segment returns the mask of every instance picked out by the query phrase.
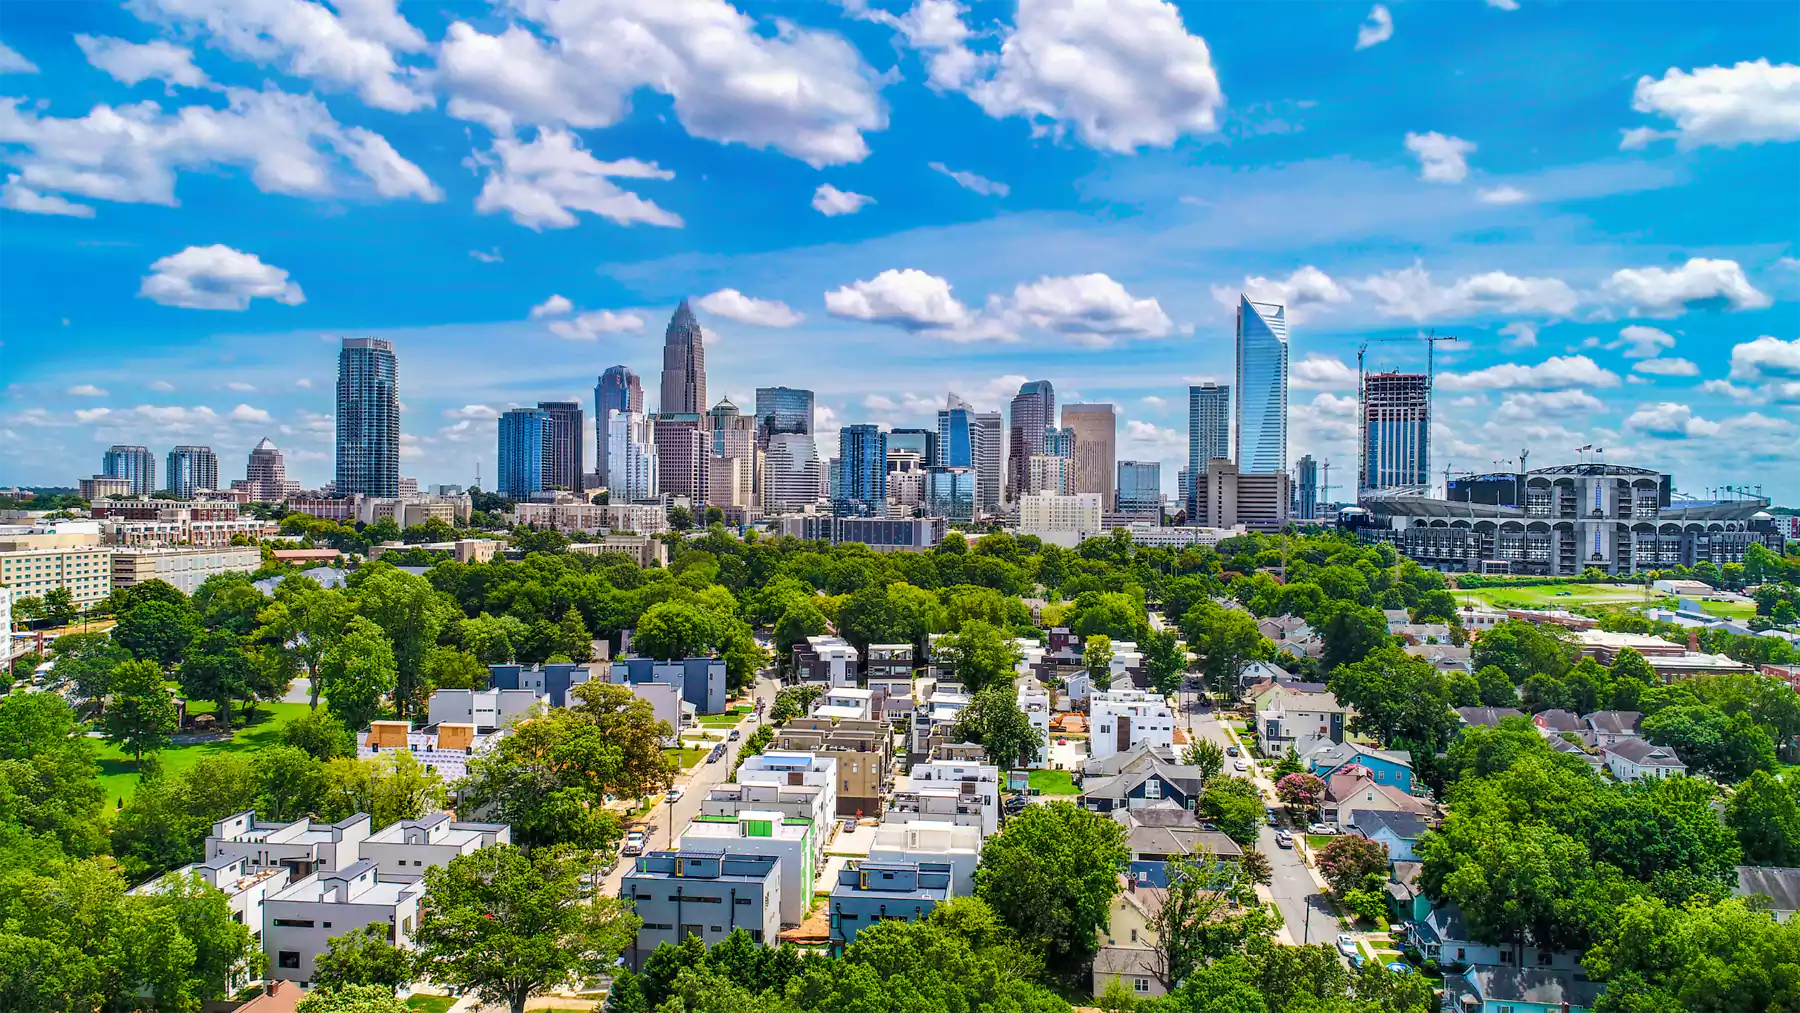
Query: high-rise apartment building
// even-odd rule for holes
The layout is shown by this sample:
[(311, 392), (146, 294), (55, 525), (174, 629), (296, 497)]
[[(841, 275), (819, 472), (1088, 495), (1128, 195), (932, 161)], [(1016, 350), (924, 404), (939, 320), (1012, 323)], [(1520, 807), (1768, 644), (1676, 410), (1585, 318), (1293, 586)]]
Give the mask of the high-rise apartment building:
[(685, 298), (675, 311), (665, 332), (659, 414), (699, 414), (706, 410), (707, 395), (702, 331)]
[(656, 415), (654, 435), (657, 465), (657, 493), (683, 497), (696, 506), (704, 505), (709, 491), (708, 469), (711, 456), (711, 438), (706, 428), (705, 415), (689, 412), (676, 413), (664, 412)]
[(1208, 382), (1188, 387), (1188, 463), (1182, 474), (1177, 495), (1191, 515), (1194, 511), (1194, 477), (1204, 474), (1209, 461), (1231, 458), (1231, 385)]
[(993, 513), (999, 510), (1002, 502), (1005, 449), (1005, 428), (1001, 412), (977, 412), (972, 419), (975, 432), (975, 459), (977, 508), (984, 513)]
[(609, 412), (644, 413), (644, 399), (640, 378), (626, 365), (614, 365), (604, 370), (598, 379), (595, 389), (596, 473), (602, 483), (608, 482), (609, 469), (610, 436), (608, 428)]
[(335, 491), (338, 496), (362, 495), (379, 498), (394, 498), (399, 495), (400, 415), (397, 381), (397, 360), (390, 340), (371, 338), (344, 338), (341, 345), (336, 396), (336, 444)]
[(887, 458), (887, 492), (890, 516), (911, 517), (924, 503), (926, 458), (915, 450), (895, 448), (890, 431)]
[(840, 427), (839, 434), (838, 475), (833, 505), (834, 514), (841, 516), (867, 516), (884, 514), (886, 510), (887, 490), (887, 449), (885, 435), (876, 424), (861, 423)]
[(795, 434), (809, 436), (814, 435), (814, 393), (810, 390), (780, 386), (756, 388), (755, 398), (755, 431), (758, 442), (766, 448), (772, 436), (780, 434)]
[(554, 468), (553, 419), (549, 412), (540, 409), (518, 408), (505, 411), (498, 421), (498, 463), (497, 490), (500, 495), (520, 501), (549, 487), (547, 480)]
[(935, 467), (927, 470), (925, 477), (925, 501), (926, 513), (931, 516), (942, 516), (953, 522), (969, 522), (974, 520), (977, 509), (977, 475), (972, 467)]
[(1064, 405), (1062, 412), (1063, 427), (1074, 433), (1075, 480), (1074, 493), (1093, 493), (1100, 496), (1103, 509), (1111, 508), (1115, 500), (1117, 437), (1117, 413), (1114, 405), (1102, 403)]
[(1031, 457), (1027, 463), (1027, 478), (1020, 495), (1046, 493), (1068, 495), (1074, 492), (1076, 481), (1076, 462), (1071, 456), (1056, 454), (1039, 454)]
[(548, 414), (550, 421), (550, 445), (547, 452), (550, 466), (544, 477), (543, 488), (579, 492), (583, 491), (585, 463), (585, 430), (584, 413), (579, 403), (571, 401), (539, 402), (538, 409)]
[(1236, 353), (1237, 424), (1234, 460), (1242, 473), (1266, 474), (1287, 472), (1288, 328), (1283, 304), (1254, 302), (1242, 296), (1237, 316)]
[(1055, 391), (1050, 381), (1025, 382), (1010, 403), (1009, 435), (1005, 494), (1008, 501), (1015, 501), (1027, 488), (1027, 470), (1030, 457), (1045, 454), (1045, 431), (1055, 426)]
[(1309, 453), (1301, 457), (1296, 465), (1294, 518), (1300, 520), (1312, 520), (1317, 518), (1319, 505), (1318, 464)]
[(287, 480), (283, 455), (270, 439), (265, 437), (250, 451), (246, 464), (246, 477), (242, 480), (235, 480), (230, 484), (233, 490), (246, 492), (252, 502), (269, 503), (281, 502), (298, 493), (300, 483)]
[(795, 512), (818, 502), (824, 480), (822, 466), (813, 436), (797, 433), (777, 433), (769, 437), (765, 456), (762, 499), (764, 513), (770, 515)]
[(1117, 512), (1135, 516), (1160, 517), (1161, 505), (1160, 462), (1124, 460), (1117, 463)]
[(759, 513), (762, 465), (761, 452), (756, 443), (754, 416), (743, 414), (730, 399), (723, 399), (707, 413), (707, 425), (711, 443), (708, 482), (707, 505), (720, 507), (734, 523), (749, 520), (753, 513)]
[(625, 411), (611, 408), (607, 414), (608, 451), (605, 478), (611, 503), (618, 504), (651, 499), (657, 492), (657, 453), (654, 440), (655, 422), (641, 411)]
[(129, 494), (136, 496), (148, 496), (157, 491), (156, 474), (157, 470), (155, 457), (146, 447), (138, 445), (113, 445), (104, 453), (101, 476), (109, 478), (122, 479), (129, 483)]
[(1429, 485), (1429, 463), (1430, 389), (1428, 376), (1422, 374), (1390, 372), (1367, 374), (1363, 377), (1358, 492), (1404, 487), (1423, 487)]
[(191, 499), (197, 490), (215, 490), (219, 489), (218, 476), (218, 457), (210, 447), (182, 445), (172, 448), (166, 459), (166, 489), (178, 499)]

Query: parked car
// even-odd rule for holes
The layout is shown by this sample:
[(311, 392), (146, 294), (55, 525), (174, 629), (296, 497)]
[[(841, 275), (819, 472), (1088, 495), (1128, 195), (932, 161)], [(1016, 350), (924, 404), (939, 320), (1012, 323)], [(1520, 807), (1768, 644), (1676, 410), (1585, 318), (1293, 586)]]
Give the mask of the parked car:
[(724, 757), (726, 751), (724, 743), (715, 746), (710, 752), (707, 759), (708, 764), (717, 762)]
[(672, 803), (680, 801), (684, 795), (684, 788), (677, 786), (670, 789), (666, 794), (666, 801)]
[(1249, 764), (1246, 760), (1240, 759), (1234, 763), (1234, 770), (1241, 772), (1247, 772), (1250, 768)]
[(1266, 814), (1266, 821), (1269, 827), (1274, 828), (1279, 828), (1280, 825), (1278, 817), (1272, 811)]
[(1353, 936), (1349, 934), (1338, 934), (1335, 941), (1336, 950), (1347, 957), (1358, 954), (1357, 947)]
[(738, 741), (741, 737), (741, 732), (735, 728), (730, 731), (728, 737), (728, 741)]
[(622, 850), (622, 854), (629, 856), (641, 855), (645, 849), (647, 838), (646, 832), (641, 829), (632, 829), (627, 833)]
[(1232, 745), (1226, 747), (1226, 754), (1232, 757), (1236, 757), (1240, 755), (1240, 752), (1237, 746)]
[(1292, 835), (1286, 832), (1279, 832), (1276, 836), (1276, 842), (1278, 847), (1284, 849), (1292, 849), (1294, 846), (1294, 841)]
[(1330, 836), (1339, 834), (1339, 829), (1333, 824), (1319, 822), (1308, 825), (1307, 830), (1308, 834)]

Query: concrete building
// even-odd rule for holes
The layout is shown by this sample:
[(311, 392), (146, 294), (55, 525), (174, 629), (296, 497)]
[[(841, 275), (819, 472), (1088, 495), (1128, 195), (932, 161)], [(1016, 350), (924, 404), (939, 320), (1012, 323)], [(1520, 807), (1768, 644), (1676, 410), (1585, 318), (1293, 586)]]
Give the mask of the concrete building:
[(1024, 485), (1017, 495), (1047, 492), (1068, 495), (1076, 491), (1076, 461), (1072, 456), (1040, 454), (1031, 457), (1026, 463), (1026, 476)]
[[(128, 892), (137, 896), (153, 896), (190, 877), (196, 877), (204, 884), (223, 893), (233, 920), (249, 929), (254, 946), (259, 950), (263, 948), (267, 900), (289, 885), (288, 870), (281, 867), (253, 867), (244, 855), (221, 855), (202, 862), (190, 864), (137, 886)], [(225, 994), (235, 994), (253, 981), (248, 966), (241, 965), (232, 970), (220, 984)]]
[(264, 946), (269, 958), (268, 977), (310, 984), (316, 973), (316, 959), (327, 950), (331, 938), (358, 931), (371, 924), (389, 929), (394, 946), (413, 950), (423, 884), (392, 882), (379, 879), (374, 862), (359, 861), (339, 870), (315, 872), (292, 883), (267, 901)]
[[(1281, 303), (1252, 302), (1246, 295), (1240, 297), (1236, 331), (1236, 375), (1237, 407), (1232, 459), (1247, 474), (1279, 474), (1285, 481), (1287, 468), (1289, 336), (1285, 308)], [(1288, 498), (1284, 494), (1282, 501), (1284, 514)]]
[(694, 851), (736, 856), (752, 855), (774, 857), (780, 889), (776, 898), (777, 916), (782, 925), (799, 925), (812, 905), (817, 872), (819, 868), (817, 838), (811, 824), (803, 819), (787, 817), (780, 810), (740, 808), (732, 815), (698, 814), (680, 835), (678, 848), (684, 852)]
[[(892, 729), (885, 721), (866, 718), (838, 718), (816, 710), (814, 716), (794, 719), (777, 731), (772, 747), (780, 751), (828, 756), (836, 761), (836, 816), (856, 818), (880, 815), (885, 794), (892, 782), (893, 762)], [(852, 691), (840, 690), (836, 692), (868, 694), (868, 690)]]
[(972, 896), (974, 891), (975, 873), (983, 840), (980, 827), (928, 820), (913, 820), (904, 822), (884, 822), (876, 827), (868, 858), (872, 862), (910, 862), (950, 866), (953, 896)]
[(828, 902), (831, 950), (839, 954), (853, 942), (861, 929), (877, 922), (896, 919), (914, 922), (921, 920), (953, 896), (951, 867), (943, 863), (853, 861), (840, 870)]
[(607, 467), (604, 473), (611, 500), (627, 502), (650, 499), (658, 493), (658, 456), (655, 439), (655, 422), (641, 412), (623, 412), (612, 408), (607, 415)]
[(1045, 432), (1055, 425), (1056, 407), (1054, 387), (1048, 380), (1024, 382), (1010, 402), (1005, 499), (1012, 502), (1028, 491), (1035, 491), (1028, 476), (1029, 460), (1035, 456), (1045, 455)]
[(782, 887), (778, 856), (770, 854), (732, 853), (684, 848), (678, 851), (653, 851), (636, 858), (621, 882), (620, 897), (631, 900), (642, 925), (624, 957), (635, 970), (663, 943), (678, 945), (694, 935), (710, 948), (741, 927), (759, 944), (773, 945), (781, 928)]
[(545, 470), (540, 488), (569, 490), (579, 493), (583, 490), (585, 466), (585, 430), (584, 413), (578, 401), (546, 401), (538, 403), (538, 409), (547, 415), (549, 423), (546, 433)]
[(357, 750), (357, 759), (370, 759), (384, 752), (405, 751), (420, 763), (435, 770), (448, 784), (465, 777), (469, 760), (491, 749), (500, 737), (496, 734), (479, 732), (473, 723), (437, 723), (415, 730), (409, 721), (373, 721), (366, 732), (361, 734)]
[(399, 496), (400, 412), (397, 379), (397, 360), (391, 342), (382, 338), (347, 338), (342, 339), (336, 394), (335, 450), (336, 456), (334, 491), (337, 496), (357, 495), (394, 498)]
[(77, 607), (84, 607), (106, 598), (112, 590), (112, 549), (100, 546), (98, 534), (76, 535), (0, 536), (0, 581), (17, 597), (41, 597), (58, 588), (68, 588)]
[(720, 508), (729, 524), (742, 524), (761, 516), (762, 452), (755, 439), (754, 417), (743, 414), (729, 399), (723, 399), (706, 414), (711, 444), (711, 457), (708, 463), (707, 506)]
[(703, 413), (708, 405), (704, 353), (703, 333), (685, 298), (676, 309), (665, 332), (659, 413)]
[(894, 822), (910, 822), (916, 820), (935, 820), (979, 827), (984, 838), (997, 832), (1001, 789), (1000, 768), (994, 764), (956, 760), (935, 759), (913, 765), (908, 775), (909, 790), (896, 793), (892, 808)]
[(793, 676), (801, 682), (819, 684), (830, 687), (856, 687), (860, 653), (840, 637), (829, 635), (815, 635), (807, 638), (805, 642), (795, 644), (793, 651)]
[(898, 450), (890, 447), (887, 458), (887, 486), (889, 515), (896, 517), (911, 517), (923, 507), (926, 462), (922, 455), (910, 450)]
[(1424, 374), (1391, 372), (1366, 374), (1362, 380), (1360, 418), (1361, 432), (1358, 481), (1359, 501), (1363, 491), (1391, 489), (1422, 491), (1429, 486), (1430, 378)]
[(130, 587), (148, 580), (163, 580), (190, 596), (208, 577), (228, 573), (254, 573), (262, 567), (260, 550), (253, 546), (210, 548), (158, 547), (149, 548), (123, 547), (114, 549), (111, 554), (112, 588)]
[(1216, 459), (1208, 462), (1205, 472), (1194, 475), (1188, 501), (1188, 520), (1190, 524), (1212, 527), (1232, 527), (1243, 525), (1251, 530), (1272, 531), (1281, 529), (1288, 522), (1291, 497), (1291, 483), (1286, 471), (1261, 473), (1242, 472), (1232, 461)]
[(1301, 457), (1296, 464), (1294, 516), (1295, 520), (1308, 521), (1316, 520), (1319, 516), (1320, 502), (1319, 468), (1318, 462), (1309, 454)]
[(1120, 461), (1117, 465), (1117, 512), (1135, 517), (1149, 517), (1153, 523), (1161, 522), (1162, 494), (1160, 480), (1160, 461)]
[(595, 472), (601, 485), (609, 485), (611, 472), (609, 465), (610, 441), (609, 423), (612, 412), (644, 414), (645, 409), (641, 380), (628, 366), (614, 365), (604, 370), (598, 378), (594, 393), (595, 401), (594, 413), (596, 460)]
[(675, 497), (696, 508), (703, 506), (709, 489), (710, 442), (704, 415), (697, 413), (660, 413), (655, 418), (656, 425), (654, 434), (657, 466), (657, 493), (664, 496)]
[(767, 515), (792, 513), (819, 502), (825, 488), (825, 474), (812, 435), (795, 433), (777, 433), (769, 437), (764, 462), (762, 502), (763, 512)]
[(895, 517), (844, 517), (818, 514), (781, 517), (770, 524), (775, 533), (804, 539), (829, 541), (833, 544), (860, 543), (877, 552), (910, 551), (926, 551), (937, 545), (947, 531), (947, 521), (943, 516)]
[(279, 503), (297, 495), (300, 490), (300, 483), (287, 479), (283, 455), (270, 439), (265, 437), (249, 453), (246, 464), (246, 478), (231, 482), (231, 490), (244, 492), (252, 503)]
[(158, 490), (155, 457), (146, 447), (139, 445), (113, 445), (104, 452), (100, 477), (122, 480), (128, 484), (127, 494), (135, 496), (149, 496)]
[(1116, 499), (1117, 417), (1115, 406), (1110, 404), (1066, 404), (1062, 410), (1062, 425), (1074, 433), (1075, 474), (1073, 491), (1078, 494), (1094, 494), (1099, 496), (1103, 510), (1112, 508)]
[(1019, 498), (1019, 521), (1017, 530), (1022, 535), (1034, 535), (1049, 543), (1070, 549), (1086, 539), (1103, 533), (1102, 518), (1103, 501), (1100, 494), (1091, 492), (1068, 495), (1047, 492), (1025, 494)]
[(1125, 526), (1134, 543), (1151, 547), (1166, 548), (1181, 548), (1189, 546), (1212, 546), (1225, 539), (1247, 533), (1248, 528), (1242, 525), (1226, 528), (1188, 525), (1182, 526), (1162, 526), (1138, 522), (1134, 522)]
[(166, 490), (179, 499), (191, 499), (199, 490), (216, 490), (220, 488), (218, 476), (218, 457), (209, 446), (176, 446), (168, 452), (166, 463)]
[(1094, 692), (1090, 706), (1090, 756), (1098, 760), (1145, 744), (1154, 749), (1173, 749), (1174, 716), (1166, 698), (1157, 693), (1128, 689)]
[(726, 664), (722, 659), (705, 657), (665, 660), (628, 656), (612, 660), (609, 679), (615, 684), (633, 685), (643, 682), (663, 682), (681, 686), (683, 700), (693, 705), (699, 714), (717, 714), (725, 711), (727, 692)]
[(131, 481), (124, 478), (114, 478), (101, 475), (96, 475), (90, 478), (78, 478), (78, 496), (91, 502), (95, 500), (131, 495)]

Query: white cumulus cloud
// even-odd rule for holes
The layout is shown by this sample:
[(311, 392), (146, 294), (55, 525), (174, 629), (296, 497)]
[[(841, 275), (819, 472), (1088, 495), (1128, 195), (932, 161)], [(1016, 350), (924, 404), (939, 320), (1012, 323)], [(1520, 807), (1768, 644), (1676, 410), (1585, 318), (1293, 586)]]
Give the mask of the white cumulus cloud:
[(640, 332), (645, 326), (644, 320), (635, 314), (600, 310), (581, 313), (570, 319), (553, 321), (549, 326), (551, 333), (568, 340), (579, 341), (595, 341), (602, 334), (634, 332)]
[(1509, 185), (1502, 185), (1498, 187), (1478, 189), (1477, 194), (1478, 200), (1484, 203), (1504, 205), (1522, 203), (1530, 200), (1530, 196), (1524, 191)]
[(1260, 276), (1247, 276), (1240, 287), (1212, 286), (1210, 291), (1217, 303), (1234, 312), (1238, 307), (1241, 294), (1255, 301), (1280, 303), (1288, 309), (1291, 320), (1303, 316), (1305, 309), (1349, 302), (1353, 299), (1350, 292), (1324, 272), (1313, 265), (1303, 265), (1285, 279), (1273, 279)]
[(467, 420), (493, 420), (498, 419), (501, 413), (497, 410), (485, 404), (468, 404), (459, 408), (447, 409), (443, 412), (444, 417)]
[(875, 203), (875, 199), (862, 194), (840, 190), (827, 182), (816, 189), (810, 205), (821, 214), (831, 217), (856, 213), (868, 204)]
[(1447, 286), (1438, 286), (1421, 263), (1351, 283), (1353, 287), (1374, 295), (1378, 310), (1387, 316), (1408, 318), (1417, 321), (1465, 317), (1486, 313), (1568, 316), (1576, 307), (1579, 299), (1571, 286), (1556, 278), (1518, 277), (1499, 270), (1465, 277)]
[(24, 186), (19, 175), (11, 174), (0, 188), (0, 207), (27, 213), (90, 218), (96, 215), (93, 206), (75, 203), (54, 194), (43, 194)]
[(1771, 297), (1751, 285), (1738, 262), (1725, 259), (1692, 258), (1680, 267), (1671, 269), (1656, 267), (1618, 270), (1603, 283), (1602, 288), (1608, 295), (1626, 304), (1632, 316), (1675, 317), (1692, 308), (1727, 308), (1733, 310), (1761, 309), (1772, 305)]
[(1429, 182), (1460, 183), (1469, 176), (1466, 156), (1477, 149), (1473, 142), (1434, 131), (1422, 134), (1410, 132), (1405, 135), (1405, 146), (1420, 162), (1422, 179)]
[(256, 255), (239, 251), (221, 244), (202, 247), (193, 246), (155, 261), (140, 288), (139, 295), (164, 305), (195, 309), (242, 311), (247, 309), (252, 299), (267, 298), (288, 305), (299, 305), (305, 298), (298, 284), (288, 280), (288, 271), (262, 262)]
[(1768, 379), (1790, 379), (1800, 377), (1800, 337), (1789, 342), (1766, 334), (1751, 341), (1737, 344), (1732, 348), (1730, 375), (1732, 379), (1752, 381)]
[(39, 72), (39, 68), (29, 60), (17, 52), (0, 42), (0, 74), (35, 74)]
[(1610, 349), (1623, 349), (1627, 358), (1649, 358), (1657, 356), (1664, 349), (1673, 348), (1676, 342), (1673, 336), (1657, 328), (1640, 325), (1628, 325), (1622, 329), (1617, 340), (1606, 345)]
[(1185, 448), (1187, 444), (1187, 434), (1171, 428), (1158, 426), (1148, 422), (1133, 419), (1126, 421), (1124, 434), (1127, 441), (1145, 446), (1162, 450), (1176, 450)]
[(1391, 38), (1394, 30), (1391, 12), (1383, 5), (1378, 3), (1373, 6), (1366, 19), (1359, 28), (1355, 48), (1361, 50), (1377, 45)]
[(1439, 387), (1449, 391), (1472, 390), (1558, 390), (1579, 387), (1615, 387), (1621, 382), (1618, 375), (1600, 366), (1586, 355), (1552, 357), (1537, 365), (1504, 363), (1465, 373), (1440, 373), (1436, 382)]
[(833, 316), (894, 325), (917, 331), (948, 329), (966, 323), (972, 315), (968, 307), (955, 297), (948, 280), (917, 269), (886, 269), (872, 279), (856, 281), (825, 294), (826, 308)]
[(1525, 321), (1518, 321), (1509, 324), (1500, 329), (1499, 333), (1509, 337), (1505, 347), (1513, 350), (1537, 346), (1538, 328), (1533, 323)]
[(1800, 140), (1800, 66), (1789, 64), (1772, 65), (1767, 59), (1740, 62), (1731, 67), (1711, 66), (1689, 72), (1671, 67), (1660, 80), (1646, 75), (1638, 80), (1633, 97), (1633, 110), (1674, 120), (1674, 129), (1632, 128), (1625, 132), (1620, 146), (1627, 150), (1641, 148), (1655, 140), (1673, 138), (1683, 150), (1706, 146), (1734, 147), (1741, 144)]
[(474, 207), (480, 214), (507, 212), (516, 223), (541, 231), (544, 227), (567, 228), (578, 225), (577, 210), (595, 214), (621, 225), (644, 223), (667, 227), (682, 227), (681, 217), (611, 182), (615, 178), (669, 180), (675, 175), (655, 164), (629, 158), (605, 163), (593, 157), (570, 131), (544, 129), (529, 143), (510, 138), (495, 138), (491, 153), (475, 159), (490, 168)]
[(559, 294), (553, 294), (542, 303), (532, 307), (529, 314), (529, 319), (540, 319), (545, 317), (566, 315), (573, 310), (573, 302)]
[(1632, 368), (1637, 373), (1654, 376), (1689, 377), (1698, 376), (1700, 372), (1697, 364), (1684, 358), (1674, 357), (1665, 358), (1657, 357), (1637, 362)]
[(928, 165), (933, 170), (950, 178), (963, 188), (984, 196), (1007, 196), (1010, 192), (1010, 187), (1005, 183), (989, 179), (975, 173), (950, 169), (943, 162), (932, 162)]
[(1663, 402), (1641, 407), (1626, 418), (1625, 426), (1629, 430), (1660, 439), (1680, 439), (1718, 435), (1721, 428), (1719, 424), (1696, 415), (1687, 404)]
[(792, 327), (805, 318), (782, 301), (759, 299), (747, 296), (735, 289), (726, 288), (710, 293), (695, 300), (695, 307), (709, 314), (756, 326), (780, 328)]
[(194, 64), (191, 49), (161, 40), (139, 44), (116, 38), (77, 34), (74, 39), (91, 65), (129, 86), (150, 79), (160, 80), (171, 86), (201, 88), (210, 84), (209, 77)]
[(1290, 384), (1296, 388), (1330, 390), (1355, 388), (1358, 380), (1356, 371), (1340, 359), (1314, 352), (1310, 353), (1290, 367)]
[(267, 411), (241, 402), (231, 410), (226, 417), (233, 421), (244, 422), (267, 423), (273, 422), (273, 416)]
[(83, 397), (107, 397), (107, 391), (93, 384), (80, 384), (69, 387), (66, 391), (67, 395)]
[(1174, 325), (1155, 298), (1135, 298), (1121, 284), (1103, 273), (1064, 277), (1045, 277), (1016, 287), (1006, 311), (1038, 329), (1069, 335), (1086, 343), (1104, 345), (1117, 338), (1166, 337)]

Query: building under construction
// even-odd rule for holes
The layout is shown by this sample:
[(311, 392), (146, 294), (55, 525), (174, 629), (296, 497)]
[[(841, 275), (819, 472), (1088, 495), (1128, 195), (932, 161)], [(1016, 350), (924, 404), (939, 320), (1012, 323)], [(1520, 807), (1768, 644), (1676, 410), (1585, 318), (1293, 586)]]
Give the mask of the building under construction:
[(1423, 492), (1429, 484), (1429, 454), (1431, 383), (1428, 374), (1386, 372), (1366, 374), (1362, 377), (1358, 493), (1394, 489), (1412, 489)]

